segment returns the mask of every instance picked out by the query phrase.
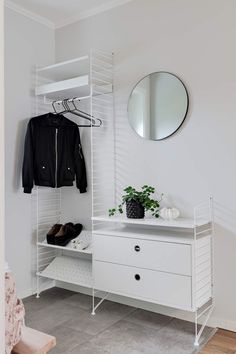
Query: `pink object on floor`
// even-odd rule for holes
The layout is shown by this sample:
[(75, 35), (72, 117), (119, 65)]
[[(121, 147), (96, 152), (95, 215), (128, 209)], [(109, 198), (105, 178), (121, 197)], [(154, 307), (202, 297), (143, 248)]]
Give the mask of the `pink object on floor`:
[(15, 282), (12, 273), (6, 271), (5, 276), (5, 354), (10, 354), (13, 347), (20, 341), (21, 337), (21, 331), (24, 321), (24, 317), (25, 313), (24, 306), (21, 300), (17, 298), (16, 291)]
[(28, 327), (23, 327), (22, 330), (22, 337), (20, 341), (14, 348), (12, 354), (45, 354), (50, 350), (56, 345), (56, 341), (55, 337), (46, 334)]

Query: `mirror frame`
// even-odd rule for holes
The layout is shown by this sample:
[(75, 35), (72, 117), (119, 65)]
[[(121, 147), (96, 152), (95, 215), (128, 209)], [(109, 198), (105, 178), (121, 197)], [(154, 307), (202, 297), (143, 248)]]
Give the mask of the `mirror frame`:
[[(183, 81), (176, 75), (170, 72), (166, 71), (154, 71), (156, 72), (152, 72), (142, 77), (133, 87), (130, 94), (128, 99), (127, 110), (128, 120), (131, 127), (136, 134), (141, 138), (151, 141), (161, 141), (166, 139), (174, 135), (181, 127), (184, 123), (186, 119), (189, 109), (189, 95), (186, 87)], [(181, 123), (177, 128), (175, 131), (174, 131), (169, 135), (163, 138), (159, 139), (149, 139), (138, 134), (134, 128), (130, 123), (129, 116), (129, 103), (133, 92), (137, 85), (144, 79), (149, 76), (153, 74), (157, 74), (159, 73), (165, 73), (173, 76), (176, 78), (181, 82), (186, 93), (187, 103), (186, 107), (186, 111)]]

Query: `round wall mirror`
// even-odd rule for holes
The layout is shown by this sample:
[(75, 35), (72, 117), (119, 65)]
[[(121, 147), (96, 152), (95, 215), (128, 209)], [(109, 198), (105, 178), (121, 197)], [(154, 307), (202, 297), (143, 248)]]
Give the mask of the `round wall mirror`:
[(182, 81), (176, 76), (167, 72), (156, 72), (148, 75), (143, 78), (136, 84), (131, 93), (128, 104), (128, 113), (129, 121), (132, 127), (139, 136), (151, 140), (162, 140), (174, 134), (180, 127), (183, 123), (187, 114), (189, 102), (187, 91)]

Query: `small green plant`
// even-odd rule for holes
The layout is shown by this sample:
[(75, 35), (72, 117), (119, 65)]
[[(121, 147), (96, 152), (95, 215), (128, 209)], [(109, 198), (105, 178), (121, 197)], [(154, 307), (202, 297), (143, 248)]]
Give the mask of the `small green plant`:
[(151, 196), (155, 192), (155, 188), (147, 185), (144, 185), (141, 189), (141, 191), (137, 191), (134, 187), (129, 186), (124, 189), (125, 194), (122, 197), (122, 201), (120, 205), (119, 204), (117, 208), (113, 208), (109, 209), (109, 216), (114, 216), (114, 215), (117, 211), (122, 214), (123, 212), (123, 206), (126, 202), (131, 201), (135, 201), (139, 203), (143, 206), (146, 211), (151, 211), (152, 215), (157, 218), (159, 217), (159, 213), (160, 201), (152, 199)]

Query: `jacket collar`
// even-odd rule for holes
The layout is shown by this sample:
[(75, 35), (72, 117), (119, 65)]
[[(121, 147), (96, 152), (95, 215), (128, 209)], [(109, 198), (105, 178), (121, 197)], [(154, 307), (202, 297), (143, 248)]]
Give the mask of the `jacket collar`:
[(48, 113), (43, 115), (37, 118), (40, 118), (40, 125), (45, 126), (61, 127), (62, 126), (73, 126), (76, 124), (65, 117), (61, 114), (55, 114), (50, 112)]

